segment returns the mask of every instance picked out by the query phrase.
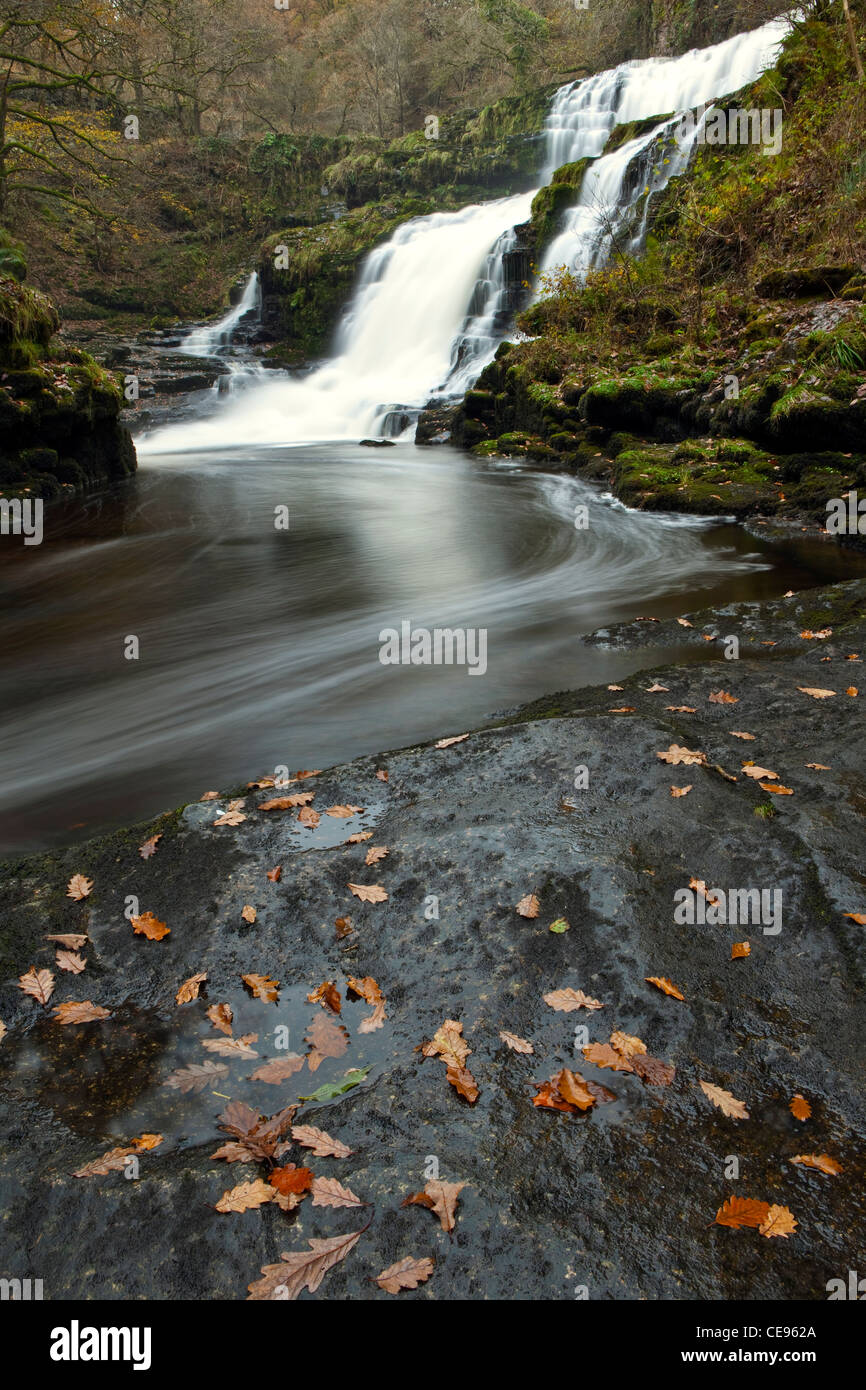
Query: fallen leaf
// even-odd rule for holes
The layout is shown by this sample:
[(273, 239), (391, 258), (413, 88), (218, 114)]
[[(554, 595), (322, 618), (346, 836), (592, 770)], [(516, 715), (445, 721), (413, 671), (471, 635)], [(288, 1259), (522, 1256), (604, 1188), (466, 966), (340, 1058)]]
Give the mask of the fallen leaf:
[(136, 1152), (133, 1146), (114, 1147), (74, 1172), (72, 1176), (78, 1178), (84, 1178), (94, 1176), (103, 1176), (113, 1171), (123, 1170), (126, 1166), (129, 1157)]
[(689, 713), (691, 714), (696, 713), (696, 708), (682, 705), (680, 706), (671, 706), (665, 707), (666, 711), (672, 712)]
[(34, 998), (40, 1004), (47, 1004), (55, 988), (55, 981), (51, 971), (33, 966), (26, 973), (21, 975), (18, 982), (19, 988), (26, 994)]
[(279, 865), (274, 868), (267, 871), (266, 876), (271, 882), (279, 882), (282, 874), (282, 866)]
[(249, 1285), (250, 1300), (292, 1301), (296, 1299), (305, 1286), (311, 1294), (317, 1290), (325, 1274), (346, 1256), (357, 1242), (363, 1232), (360, 1231), (326, 1239), (309, 1238), (310, 1250), (293, 1253), (282, 1252), (281, 1263), (262, 1266), (261, 1271), (263, 1277)]
[(218, 1003), (209, 1007), (206, 1012), (208, 1018), (217, 1029), (227, 1035), (231, 1035), (232, 1029), (233, 1010), (228, 1003)]
[(770, 1210), (770, 1205), (766, 1202), (753, 1199), (732, 1196), (727, 1199), (717, 1213), (715, 1219), (715, 1224), (737, 1229), (743, 1227), (757, 1228), (763, 1225)]
[(812, 1154), (794, 1156), (788, 1160), (792, 1164), (806, 1167), (817, 1170), (829, 1176), (835, 1176), (843, 1171), (842, 1166), (830, 1156), (825, 1154), (818, 1155)]
[(371, 1068), (369, 1066), (363, 1069), (355, 1068), (348, 1070), (339, 1081), (323, 1083), (316, 1091), (311, 1094), (298, 1097), (301, 1101), (324, 1102), (333, 1100), (359, 1085), (365, 1080)]
[(734, 697), (728, 692), (724, 690), (720, 690), (715, 692), (711, 692), (708, 697), (710, 703), (725, 704), (739, 703), (738, 697)]
[(326, 1178), (314, 1177), (312, 1181), (313, 1206), (338, 1207), (361, 1207), (367, 1205), (357, 1195), (334, 1178)]
[(693, 624), (684, 618), (678, 617), (676, 620), (678, 624), (686, 628), (690, 628), (693, 627)]
[(650, 1055), (638, 1054), (632, 1057), (632, 1066), (634, 1071), (646, 1085), (655, 1086), (667, 1086), (671, 1084), (676, 1073), (674, 1066)]
[(758, 785), (764, 791), (773, 794), (782, 796), (793, 795), (793, 789), (784, 786), (778, 783), (760, 781)]
[(327, 1057), (337, 1057), (344, 1054), (348, 1046), (348, 1034), (344, 1027), (336, 1025), (320, 1011), (314, 1018), (305, 1036), (305, 1040), (312, 1046), (307, 1058), (310, 1071), (315, 1072), (322, 1061)]
[(79, 901), (90, 895), (94, 886), (94, 882), (81, 874), (75, 874), (71, 878), (67, 887), (67, 891), (66, 896), (75, 900)]
[(759, 1229), (761, 1234), (768, 1238), (775, 1237), (785, 1238), (794, 1233), (798, 1223), (788, 1208), (780, 1205), (771, 1205), (762, 1224)]
[(733, 1096), (730, 1092), (710, 1083), (700, 1080), (699, 1084), (701, 1088), (714, 1105), (721, 1109), (726, 1117), (736, 1119), (749, 1119), (749, 1114), (744, 1103)]
[(444, 738), (435, 743), (435, 748), (439, 749), (443, 749), (466, 740), (470, 734), (462, 734), (462, 735)]
[(241, 1213), (250, 1209), (256, 1209), (273, 1199), (273, 1188), (260, 1178), (252, 1181), (242, 1183), (230, 1190), (226, 1191), (215, 1205), (215, 1210), (222, 1213)]
[(610, 1037), (610, 1045), (624, 1057), (632, 1057), (636, 1055), (644, 1055), (648, 1052), (646, 1046), (640, 1038), (620, 1031), (614, 1031)]
[(750, 955), (751, 948), (749, 942), (734, 942), (731, 948), (731, 960), (745, 958)]
[(685, 997), (666, 977), (645, 977), (646, 981), (652, 984), (666, 994), (683, 1001)]
[(599, 1001), (586, 995), (582, 990), (575, 990), (569, 987), (549, 992), (543, 996), (544, 1002), (557, 1011), (571, 1012), (584, 1007), (591, 1012), (602, 1008), (603, 1004)]
[(816, 770), (831, 770), (830, 766), (817, 763), (807, 763), (806, 765), (809, 769)]
[(533, 894), (527, 894), (518, 903), (515, 909), (519, 915), (529, 919), (534, 919), (538, 917), (540, 909), (540, 904), (538, 898)]
[(859, 693), (858, 688), (851, 686), (847, 688), (845, 694), (851, 697), (857, 697)]
[(364, 977), (360, 979), (349, 977), (347, 987), (354, 993), (365, 1000), (373, 1009), (373, 1013), (362, 1020), (359, 1026), (359, 1033), (369, 1033), (382, 1027), (386, 1018), (385, 1008), (386, 1001), (378, 984), (372, 977)]
[(139, 848), (139, 854), (142, 859), (147, 859), (151, 857), (155, 854), (158, 842), (163, 838), (162, 834), (156, 834), (144, 842)]
[(334, 818), (350, 818), (364, 809), (362, 807), (349, 804), (345, 805), (335, 805), (325, 809), (324, 814)]
[(731, 736), (750, 741), (755, 741), (755, 735), (744, 731), (730, 731)]
[(156, 918), (152, 912), (148, 911), (139, 916), (130, 918), (134, 933), (144, 935), (147, 939), (158, 941), (170, 934), (170, 930), (165, 923)]
[(368, 831), (357, 832), (347, 838), (346, 843), (350, 844), (361, 843), (373, 837), (374, 832), (371, 830), (366, 830)]
[(611, 684), (607, 686), (608, 691), (613, 692), (620, 692), (625, 689), (620, 685), (615, 684)]
[(388, 900), (388, 894), (382, 885), (362, 885), (350, 883), (347, 886), (351, 892), (363, 902), (378, 903)]
[(305, 1063), (305, 1058), (295, 1053), (287, 1053), (285, 1057), (272, 1059), (256, 1069), (250, 1076), (250, 1080), (275, 1084), (283, 1082), (302, 1069)]
[(251, 905), (244, 905), (241, 912), (242, 919), (249, 924), (254, 924), (257, 918), (256, 909)]
[(824, 640), (832, 636), (832, 628), (826, 628), (815, 632), (807, 629), (800, 633), (801, 639), (808, 640)]
[(239, 1038), (209, 1038), (201, 1039), (201, 1045), (207, 1050), (223, 1056), (238, 1056), (256, 1058), (259, 1054), (249, 1045), (258, 1040), (258, 1034), (252, 1033)]
[(371, 866), (383, 859), (389, 854), (389, 848), (381, 846), (373, 846), (368, 849), (365, 859), (365, 865)]
[(797, 689), (802, 693), (804, 693), (816, 699), (823, 699), (835, 696), (836, 692), (832, 690), (818, 688), (798, 687)]
[(653, 683), (650, 687), (646, 688), (645, 693), (655, 693), (662, 692), (669, 693), (669, 688), (657, 683)]
[(854, 921), (859, 925), (866, 925), (866, 913), (854, 912), (849, 912), (842, 915)]
[(340, 917), (335, 920), (335, 927), (338, 940), (342, 939), (353, 933), (354, 927), (350, 917)]
[(434, 1269), (434, 1260), (430, 1257), (419, 1259), (407, 1257), (386, 1268), (376, 1277), (375, 1282), (386, 1292), (395, 1294), (406, 1288), (413, 1289), (430, 1278)]
[(315, 770), (301, 770), (296, 773), (294, 780), (303, 780), (320, 775), (321, 771), (319, 768)]
[(201, 972), (191, 977), (184, 982), (179, 989), (176, 995), (176, 1002), (178, 1005), (185, 1004), (198, 998), (201, 984), (207, 980), (207, 972)]
[(88, 939), (87, 934), (75, 933), (68, 933), (66, 934), (57, 934), (47, 935), (45, 939), (51, 941), (55, 942), (67, 949), (75, 951), (79, 950), (87, 943)]
[(705, 765), (707, 760), (703, 752), (689, 750), (674, 743), (665, 751), (657, 752), (656, 756), (662, 761), (671, 765)]
[(792, 1099), (789, 1105), (789, 1109), (796, 1120), (804, 1121), (810, 1118), (812, 1113), (811, 1105), (801, 1094), (797, 1093)]
[(624, 707), (611, 708), (607, 711), (610, 713), (619, 714), (623, 714), (636, 712), (635, 707), (627, 706), (622, 706)]
[(255, 998), (268, 1002), (278, 1002), (280, 983), (267, 975), (252, 973), (241, 977), (244, 984), (251, 992)]
[(521, 1054), (530, 1054), (534, 1053), (534, 1047), (532, 1043), (512, 1033), (505, 1031), (500, 1031), (499, 1036), (502, 1041), (512, 1050)]
[(268, 1180), (272, 1187), (284, 1195), (300, 1195), (311, 1189), (315, 1180), (312, 1170), (292, 1164), (273, 1169), (269, 1175)]
[(437, 1057), (446, 1064), (446, 1079), (458, 1092), (471, 1103), (475, 1103), (480, 1093), (471, 1073), (464, 1065), (467, 1057), (471, 1054), (471, 1050), (462, 1035), (462, 1022), (448, 1019), (444, 1022), (431, 1041), (421, 1046), (422, 1054), (426, 1057)]
[(609, 1068), (616, 1071), (633, 1072), (634, 1068), (630, 1059), (609, 1043), (593, 1043), (582, 1048), (583, 1055), (587, 1061), (600, 1068)]
[(200, 802), (203, 802), (215, 800), (219, 798), (219, 793), (216, 791), (207, 791), (199, 798)]
[(746, 776), (755, 780), (767, 779), (770, 780), (778, 778), (778, 774), (753, 763), (744, 763), (741, 768)]
[(689, 784), (685, 786), (677, 786), (671, 785), (670, 792), (671, 796), (675, 798), (679, 798), (688, 794), (693, 788), (693, 784)]
[(570, 930), (570, 925), (565, 918), (557, 918), (554, 922), (550, 924), (549, 931), (555, 934), (562, 934)]
[(449, 1233), (455, 1229), (459, 1193), (467, 1184), (463, 1182), (454, 1183), (435, 1178), (427, 1183), (422, 1193), (417, 1193), (406, 1199), (401, 1205), (421, 1205), (427, 1207), (438, 1216), (443, 1230)]
[(321, 817), (318, 812), (310, 807), (306, 806), (299, 811), (297, 819), (300, 824), (309, 828), (314, 829), (319, 825)]
[(320, 1129), (308, 1125), (292, 1126), (291, 1132), (292, 1138), (303, 1147), (311, 1149), (317, 1157), (332, 1156), (342, 1158), (350, 1156), (353, 1151), (341, 1141), (336, 1140)]
[(341, 997), (334, 981), (325, 981), (307, 996), (308, 1003), (321, 1003), (323, 1007), (327, 1007), (332, 1012), (339, 1015), (341, 1011)]
[(262, 811), (283, 810), (306, 806), (315, 798), (315, 791), (311, 791), (268, 800), (259, 804), (258, 809)]
[(182, 1093), (197, 1092), (229, 1075), (229, 1068), (223, 1064), (208, 1061), (202, 1064), (192, 1064), (173, 1073), (164, 1081), (163, 1085)]
[(68, 1002), (55, 1006), (53, 1013), (59, 1023), (63, 1025), (78, 1024), (99, 1020), (110, 1017), (110, 1011), (89, 1001), (81, 1002)]
[(388, 771), (381, 768), (377, 769), (375, 775), (377, 779), (384, 782), (388, 782), (389, 776)]

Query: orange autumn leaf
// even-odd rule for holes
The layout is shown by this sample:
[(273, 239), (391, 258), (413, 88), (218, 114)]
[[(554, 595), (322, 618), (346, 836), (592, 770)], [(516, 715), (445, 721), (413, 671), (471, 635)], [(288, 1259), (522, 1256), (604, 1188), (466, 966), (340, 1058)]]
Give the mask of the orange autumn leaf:
[(333, 818), (350, 818), (354, 815), (362, 811), (362, 807), (349, 804), (344, 805), (335, 805), (325, 809), (325, 814)]
[(438, 1216), (443, 1230), (447, 1232), (453, 1231), (456, 1223), (456, 1211), (460, 1192), (467, 1184), (463, 1182), (455, 1183), (435, 1178), (427, 1183), (423, 1192), (414, 1194), (405, 1200), (401, 1205), (419, 1205), (427, 1207)]
[(811, 1105), (801, 1094), (797, 1093), (792, 1099), (789, 1104), (789, 1108), (792, 1114), (797, 1120), (804, 1121), (810, 1118), (812, 1113)]
[(308, 1168), (291, 1165), (274, 1168), (269, 1175), (268, 1181), (272, 1186), (285, 1195), (304, 1193), (310, 1189), (314, 1180), (314, 1173)]
[(257, 916), (256, 909), (251, 905), (244, 905), (241, 912), (241, 916), (244, 921), (251, 925), (255, 923)]
[(674, 743), (668, 749), (656, 753), (657, 758), (666, 763), (673, 766), (686, 765), (705, 765), (707, 760), (705, 754), (701, 751), (694, 751)]
[(766, 792), (782, 796), (793, 795), (793, 789), (788, 787), (782, 786), (781, 784), (761, 781), (758, 786)]
[(244, 984), (251, 992), (255, 998), (268, 1002), (278, 1002), (280, 983), (267, 975), (251, 973), (241, 977)]
[(610, 1045), (619, 1053), (626, 1058), (638, 1055), (644, 1055), (648, 1052), (646, 1046), (640, 1038), (620, 1031), (614, 1031), (610, 1036)]
[(437, 749), (444, 749), (459, 743), (468, 739), (470, 735), (467, 733), (461, 735), (444, 738), (436, 742), (434, 746)]
[(311, 791), (272, 799), (259, 804), (259, 811), (267, 811), (284, 810), (306, 806), (315, 798), (315, 791)]
[(219, 1003), (211, 1006), (206, 1010), (206, 1015), (217, 1029), (227, 1035), (231, 1035), (232, 1029), (233, 1010), (228, 1003)]
[(841, 1164), (830, 1156), (825, 1154), (818, 1155), (814, 1154), (796, 1155), (788, 1160), (791, 1164), (798, 1165), (814, 1169), (830, 1176), (835, 1176), (843, 1171)]
[(571, 1012), (584, 1007), (589, 1011), (595, 1011), (604, 1007), (601, 1002), (587, 995), (581, 990), (575, 990), (570, 987), (552, 991), (543, 996), (544, 1002), (550, 1007), (557, 1011)]
[(634, 1068), (630, 1059), (609, 1043), (594, 1043), (583, 1047), (582, 1052), (587, 1061), (601, 1068), (609, 1068), (616, 1071), (633, 1072)]
[(798, 687), (797, 689), (802, 693), (804, 693), (816, 699), (825, 699), (835, 696), (836, 692), (832, 690), (820, 688)]
[(384, 887), (378, 884), (368, 885), (362, 885), (350, 883), (347, 886), (354, 896), (358, 897), (361, 901), (371, 903), (379, 903), (388, 900), (388, 894)]
[(305, 1251), (281, 1253), (281, 1262), (261, 1267), (262, 1277), (248, 1286), (250, 1301), (277, 1300), (290, 1301), (296, 1299), (305, 1286), (310, 1293), (315, 1293), (328, 1270), (345, 1258), (360, 1238), (362, 1231), (325, 1239), (310, 1237), (308, 1241), (310, 1249)]
[(646, 981), (650, 983), (667, 995), (682, 1001), (685, 997), (678, 988), (671, 983), (671, 981), (664, 977), (645, 977)]
[(270, 1060), (255, 1070), (250, 1076), (250, 1080), (274, 1084), (280, 1084), (302, 1069), (305, 1064), (305, 1058), (295, 1053), (287, 1053), (284, 1057)]
[(147, 939), (158, 941), (170, 934), (170, 930), (165, 923), (156, 918), (152, 912), (148, 911), (136, 917), (130, 918), (134, 933), (144, 935)]
[(764, 1223), (770, 1210), (769, 1203), (754, 1199), (732, 1196), (727, 1199), (717, 1213), (715, 1219), (715, 1224), (734, 1228), (747, 1227), (758, 1228)]
[(79, 901), (90, 895), (94, 886), (94, 882), (81, 874), (74, 874), (68, 883), (66, 896), (74, 900)]
[(515, 909), (519, 915), (529, 919), (534, 919), (538, 917), (540, 909), (540, 904), (538, 898), (533, 894), (527, 894), (518, 903)]
[(798, 1223), (796, 1219), (787, 1207), (779, 1205), (771, 1205), (764, 1220), (759, 1229), (761, 1234), (768, 1238), (777, 1237), (786, 1238), (795, 1232)]
[(187, 979), (180, 987), (176, 995), (176, 1003), (179, 1005), (187, 1003), (199, 997), (200, 987), (207, 979), (207, 972), (201, 972)]
[(55, 958), (55, 962), (58, 968), (69, 973), (78, 974), (83, 972), (86, 967), (86, 961), (79, 955), (73, 952), (62, 950), (57, 950)]
[(532, 1043), (514, 1034), (507, 1031), (500, 1031), (499, 1036), (502, 1041), (512, 1050), (521, 1054), (530, 1054), (534, 1053), (534, 1047)]
[(55, 987), (54, 977), (48, 969), (38, 969), (34, 966), (19, 977), (18, 986), (26, 994), (32, 997), (39, 1003), (44, 1005), (48, 1002)]
[(334, 981), (326, 981), (321, 984), (306, 997), (309, 1003), (320, 1003), (336, 1014), (341, 1014), (341, 997)]
[(866, 925), (866, 913), (856, 912), (847, 912), (842, 915), (852, 920), (859, 925)]
[(731, 960), (744, 958), (750, 956), (751, 948), (749, 942), (732, 943), (731, 956)]
[(374, 832), (370, 830), (357, 832), (347, 838), (346, 843), (350, 844), (361, 843), (373, 837)]
[(82, 1002), (69, 1002), (58, 1005), (53, 1009), (53, 1014), (59, 1023), (64, 1025), (79, 1024), (99, 1020), (110, 1017), (110, 1011), (89, 1001)]
[(368, 849), (365, 859), (365, 865), (371, 866), (383, 859), (389, 854), (389, 848), (382, 846), (373, 846)]
[(739, 699), (733, 696), (728, 692), (724, 690), (720, 690), (715, 692), (711, 692), (708, 698), (710, 703), (725, 704), (739, 703)]
[(348, 1034), (344, 1027), (336, 1025), (323, 1013), (318, 1012), (305, 1035), (305, 1041), (310, 1044), (311, 1050), (307, 1056), (307, 1060), (310, 1071), (315, 1072), (326, 1057), (337, 1057), (343, 1055), (348, 1047)]
[(744, 1103), (733, 1096), (730, 1092), (710, 1083), (700, 1080), (699, 1084), (701, 1088), (714, 1105), (721, 1109), (726, 1117), (736, 1119), (749, 1119), (749, 1114)]
[(310, 1125), (300, 1125), (291, 1127), (292, 1138), (303, 1147), (311, 1149), (316, 1157), (332, 1156), (341, 1158), (350, 1157), (353, 1151), (341, 1141), (334, 1139), (322, 1130)]
[(244, 1182), (225, 1192), (215, 1204), (215, 1210), (221, 1213), (241, 1213), (258, 1207), (273, 1200), (273, 1189), (260, 1178), (253, 1181)]
[(271, 882), (279, 882), (282, 874), (282, 866), (279, 865), (274, 868), (267, 871), (266, 876)]
[(300, 824), (312, 829), (315, 829), (320, 823), (320, 815), (311, 807), (305, 806), (299, 811), (297, 819)]
[(163, 838), (162, 834), (155, 834), (145, 841), (139, 848), (139, 854), (142, 859), (147, 859), (153, 856), (156, 851), (159, 840)]
[(693, 788), (693, 784), (689, 784), (684, 786), (679, 786), (671, 785), (670, 790), (671, 797), (678, 798), (686, 796)]

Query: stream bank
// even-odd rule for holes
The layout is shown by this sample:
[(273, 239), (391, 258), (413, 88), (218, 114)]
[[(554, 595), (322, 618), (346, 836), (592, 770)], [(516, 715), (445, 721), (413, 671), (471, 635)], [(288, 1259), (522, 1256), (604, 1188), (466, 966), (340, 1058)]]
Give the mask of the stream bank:
[[(573, 1299), (580, 1286), (594, 1299), (825, 1299), (827, 1282), (856, 1267), (864, 1236), (856, 1173), (864, 1155), (862, 925), (845, 915), (864, 912), (862, 763), (866, 580), (759, 605), (744, 604), (659, 622), (641, 620), (584, 638), (586, 644), (662, 651), (681, 639), (695, 647), (695, 663), (640, 672), (620, 684), (552, 697), (445, 748), (411, 747), (307, 775), (287, 790), (314, 792), (313, 806), (362, 808), (307, 830), (294, 810), (259, 810), (275, 791), (246, 785), (90, 844), (5, 865), (2, 881), (4, 1131), (10, 1136), (0, 1163), (7, 1275), (45, 1274), (45, 1297), (237, 1299), (278, 1252), (371, 1224), (348, 1259), (329, 1274), (320, 1298), (382, 1297), (368, 1278), (404, 1255), (435, 1257), (433, 1278), (407, 1298)], [(246, 1079), (270, 1055), (279, 1006), (249, 1001), (238, 1023), (259, 1036), (257, 1063), (235, 1058), (210, 1092), (168, 1109), (163, 1081), (190, 1056), (188, 1036), (217, 1037), (203, 1013), (214, 1002), (242, 999), (241, 974), (270, 973), (308, 1025), (322, 1006), (300, 1002), (322, 981), (374, 976), (387, 1000), (387, 1019), (370, 1052), (349, 1009), (350, 1047), (333, 1067), (371, 1066), (365, 1081), (337, 1100), (304, 1104), (296, 1119), (319, 1126), (354, 1150), (345, 1160), (292, 1155), (375, 1205), (360, 1214), (310, 1205), (221, 1214), (212, 1208), (224, 1190), (261, 1175), (260, 1166), (215, 1162), (216, 1118), (231, 1097), (270, 1115), (318, 1086), (306, 1068), (279, 1086)], [(693, 878), (717, 888), (760, 887), (783, 894), (782, 928), (677, 925), (673, 895)], [(111, 1012), (104, 1021), (63, 1027), (13, 985), (27, 967), (54, 968), (47, 932), (87, 932), (85, 974), (57, 976), (56, 1003), (88, 998)], [(575, 1027), (586, 1024), (591, 1043), (622, 1029), (677, 1071), (667, 1087), (591, 1065), (575, 1052)], [(734, 1194), (789, 1207), (799, 1223), (792, 1237), (776, 1240), (711, 1224), (717, 1209)], [(444, 1067), (416, 1050), (449, 1018), (461, 1020), (480, 1097), (471, 1105), (447, 1084)], [(566, 1065), (614, 1094), (581, 1115), (534, 1107), (534, 1085)], [(443, 1179), (465, 1183), (451, 1237), (426, 1210), (400, 1204), (429, 1177), (431, 1158)], [(140, 1175), (71, 1176), (106, 1149), (157, 1128), (164, 1142), (140, 1156)], [(131, 896), (171, 928), (162, 942), (136, 935), (122, 913)], [(603, 1008), (558, 1014), (542, 996), (561, 987), (586, 990)], [(745, 1101), (749, 1120), (727, 1119), (701, 1092), (702, 1079)], [(789, 1162), (800, 1153), (829, 1153), (843, 1169), (834, 1177)], [(706, 765), (668, 766), (657, 755), (674, 744), (704, 753)], [(741, 767), (758, 761), (791, 795), (769, 795)], [(176, 1006), (180, 983), (207, 971), (206, 998)], [(93, 879), (93, 893), (76, 903), (64, 895), (73, 873)], [(387, 900), (363, 904), (346, 885), (382, 883)], [(238, 823), (215, 826), (232, 797), (245, 799)], [(532, 1041), (532, 1056), (508, 1051), (501, 1030)], [(811, 1103), (811, 1119), (795, 1121), (788, 1104), (799, 1093)], [(672, 979), (685, 999), (662, 995), (644, 977)], [(536, 920), (514, 910), (527, 893), (540, 899)], [(725, 638), (739, 636), (740, 660), (724, 660)], [(364, 866), (369, 844), (389, 848), (374, 868)], [(752, 954), (732, 961), (731, 944), (746, 938)], [(155, 855), (143, 860), (137, 846), (160, 834)], [(50, 1269), (32, 1267), (39, 1248), (51, 1249)], [(588, 786), (575, 791), (575, 767), (588, 769)], [(334, 923), (349, 916), (353, 930), (340, 938)]]

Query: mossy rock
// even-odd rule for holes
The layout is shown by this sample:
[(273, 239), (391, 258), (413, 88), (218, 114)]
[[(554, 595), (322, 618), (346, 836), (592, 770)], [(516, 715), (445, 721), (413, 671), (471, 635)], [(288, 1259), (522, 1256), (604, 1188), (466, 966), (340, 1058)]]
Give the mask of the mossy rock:
[(755, 286), (756, 293), (761, 299), (802, 299), (818, 297), (827, 298), (835, 297), (853, 278), (862, 274), (859, 266), (855, 265), (839, 266), (822, 266), (794, 269), (778, 269), (767, 274)]
[(592, 160), (583, 159), (561, 167), (555, 172), (551, 183), (539, 190), (532, 202), (530, 222), (536, 257), (553, 239), (561, 226), (563, 211), (577, 203), (586, 170)]
[(658, 116), (654, 116), (616, 125), (613, 129), (604, 147), (603, 154), (607, 155), (614, 152), (630, 141), (650, 132), (667, 119), (671, 118), (674, 113), (668, 113)]

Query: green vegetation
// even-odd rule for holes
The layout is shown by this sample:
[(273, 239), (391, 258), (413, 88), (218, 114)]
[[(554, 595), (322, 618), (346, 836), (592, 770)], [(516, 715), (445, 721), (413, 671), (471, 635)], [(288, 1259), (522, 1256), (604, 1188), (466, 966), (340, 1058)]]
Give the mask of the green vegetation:
[[(513, 452), (517, 438), (554, 451), (562, 465), (606, 477), (630, 505), (737, 515), (798, 513), (824, 520), (826, 499), (866, 482), (866, 179), (859, 178), (866, 113), (866, 87), (857, 80), (840, 3), (832, 0), (795, 27), (774, 69), (725, 104), (784, 110), (784, 140), (781, 154), (769, 158), (755, 145), (701, 146), (687, 171), (651, 200), (646, 251), (636, 259), (615, 241), (609, 264), (582, 282), (562, 268), (543, 287), (543, 297), (517, 318), (527, 339), (504, 346), (463, 404), (455, 437), (484, 453)], [(556, 229), (563, 189), (577, 176), (565, 169), (536, 197), (532, 221), (542, 238)], [(866, 6), (852, 6), (862, 42)]]

